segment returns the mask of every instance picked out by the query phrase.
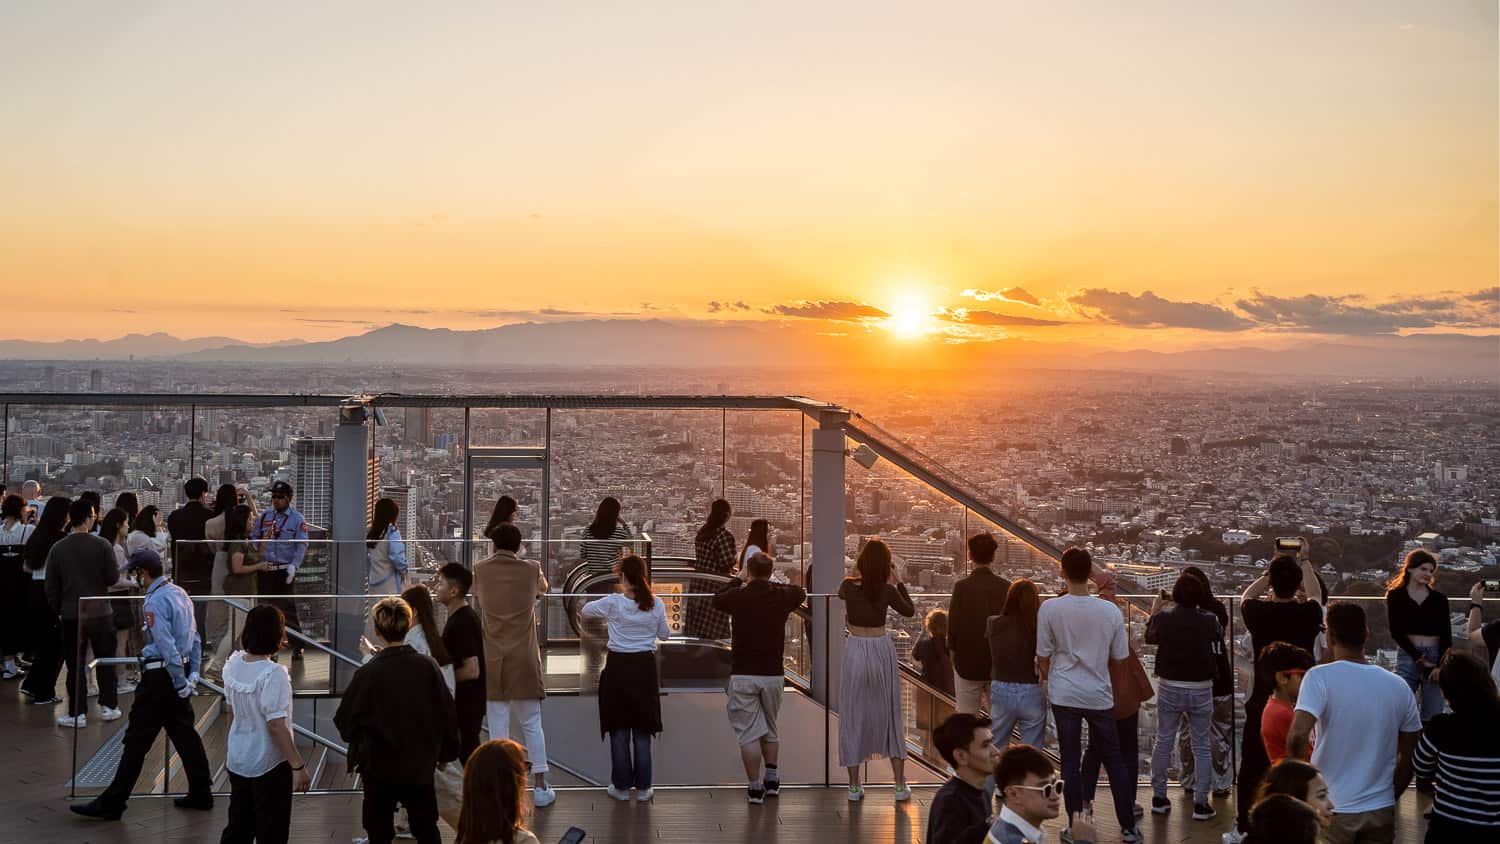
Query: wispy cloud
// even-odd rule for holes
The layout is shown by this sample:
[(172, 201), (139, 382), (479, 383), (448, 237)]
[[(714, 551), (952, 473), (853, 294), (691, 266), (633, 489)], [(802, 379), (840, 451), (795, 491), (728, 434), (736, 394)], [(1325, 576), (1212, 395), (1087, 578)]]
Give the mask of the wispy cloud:
[(796, 303), (769, 306), (761, 309), (763, 313), (780, 316), (801, 318), (856, 322), (875, 319), (883, 319), (891, 316), (888, 312), (867, 304), (844, 301), (802, 301)]
[(751, 307), (743, 301), (728, 302), (710, 301), (707, 306), (710, 313), (733, 312), (747, 312), (751, 310)]
[(995, 291), (989, 291), (978, 289), (966, 289), (960, 292), (960, 296), (966, 298), (972, 298), (979, 302), (995, 301), (1003, 301), (1039, 307), (1041, 303), (1039, 299), (1029, 292), (1019, 287), (1012, 287), (1003, 290)]
[(1500, 301), (1492, 289), (1471, 292), (1394, 298), (1386, 301), (1370, 303), (1365, 297), (1356, 295), (1340, 296), (1306, 295), (1294, 297), (1278, 297), (1256, 291), (1252, 296), (1237, 301), (1236, 306), (1265, 327), (1285, 331), (1332, 334), (1362, 335), (1394, 333), (1402, 329), (1451, 328), (1499, 328)]
[(1175, 327), (1214, 331), (1239, 331), (1256, 327), (1254, 322), (1219, 306), (1205, 303), (1172, 301), (1161, 297), (1148, 290), (1139, 295), (1094, 287), (1070, 297), (1068, 301), (1079, 308), (1087, 316), (1118, 325), (1148, 328)]
[(1036, 327), (1065, 325), (1065, 321), (1007, 314), (991, 310), (979, 309), (961, 309), (945, 310), (935, 315), (937, 319), (959, 324), (979, 326), (1027, 326)]

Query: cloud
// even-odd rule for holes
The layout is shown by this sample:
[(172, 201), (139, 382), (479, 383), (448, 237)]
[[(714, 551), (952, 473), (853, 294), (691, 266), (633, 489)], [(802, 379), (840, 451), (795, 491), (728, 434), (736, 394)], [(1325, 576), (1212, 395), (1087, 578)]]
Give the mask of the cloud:
[(708, 309), (710, 313), (714, 313), (738, 311), (745, 312), (751, 310), (750, 306), (743, 301), (727, 302), (712, 301), (708, 303)]
[(1306, 295), (1294, 297), (1276, 297), (1256, 291), (1251, 297), (1236, 301), (1237, 307), (1266, 327), (1284, 331), (1355, 335), (1388, 334), (1404, 329), (1444, 328), (1496, 328), (1500, 313), (1500, 299), (1493, 288), (1465, 293), (1451, 291), (1444, 294), (1399, 298), (1368, 304), (1363, 296), (1336, 296)]
[(937, 314), (936, 318), (954, 323), (981, 326), (1054, 326), (1066, 324), (1063, 321), (1011, 315), (985, 309), (955, 309)]
[(789, 305), (776, 305), (762, 308), (763, 313), (780, 316), (855, 322), (871, 319), (886, 319), (890, 314), (878, 308), (866, 304), (842, 301), (802, 301)]
[(999, 300), (1040, 307), (1041, 303), (1034, 295), (1019, 287), (1012, 287), (999, 291), (988, 291), (976, 289), (965, 289), (960, 293), (960, 297), (971, 298), (981, 302)]
[(1149, 290), (1138, 295), (1093, 287), (1071, 297), (1069, 302), (1085, 310), (1086, 315), (1119, 325), (1135, 327), (1174, 327), (1213, 331), (1239, 331), (1255, 327), (1254, 322), (1216, 305), (1192, 302), (1179, 302), (1161, 298)]
[(372, 327), (379, 324), (368, 320), (321, 318), (298, 318), (296, 322), (321, 325), (350, 325)]

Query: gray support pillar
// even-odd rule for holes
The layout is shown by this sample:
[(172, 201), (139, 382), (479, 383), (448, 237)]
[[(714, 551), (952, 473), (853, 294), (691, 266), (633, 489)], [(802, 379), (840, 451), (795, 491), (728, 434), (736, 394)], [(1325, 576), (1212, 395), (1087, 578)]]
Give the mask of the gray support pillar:
[[(365, 406), (357, 402), (341, 406), (339, 424), (335, 427), (330, 537), (333, 541), (327, 591), (342, 596), (363, 596), (365, 592), (366, 559), (364, 538), (367, 527), (368, 473), (370, 446)], [(364, 601), (351, 598), (337, 601), (335, 606), (329, 608), (332, 621), (332, 646), (340, 652), (355, 659), (359, 659), (359, 640), (364, 628)], [(337, 687), (342, 689), (352, 671), (346, 666), (340, 666)]]
[[(820, 419), (820, 427), (812, 432), (812, 554), (809, 593), (835, 594), (844, 576), (845, 504), (845, 439), (841, 424), (847, 416), (841, 413), (824, 413)], [(838, 690), (844, 642), (843, 632), (844, 620), (843, 601), (833, 599), (812, 599), (812, 691), (815, 699), (837, 712)]]

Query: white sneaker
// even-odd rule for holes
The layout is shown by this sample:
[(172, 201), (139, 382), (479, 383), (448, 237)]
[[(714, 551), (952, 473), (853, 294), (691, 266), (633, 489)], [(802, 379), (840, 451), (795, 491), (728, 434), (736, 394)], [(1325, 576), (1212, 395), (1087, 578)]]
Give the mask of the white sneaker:
[(1224, 833), (1221, 838), (1222, 844), (1243, 844), (1247, 836), (1236, 828)]
[(134, 692), (137, 688), (137, 683), (133, 680), (122, 680), (118, 685), (117, 690), (117, 694), (129, 694)]
[(56, 722), (59, 726), (75, 728), (82, 728), (86, 726), (86, 717), (83, 713), (76, 716), (60, 716)]
[(119, 708), (101, 707), (100, 712), (100, 719), (106, 722), (110, 722), (121, 718), (123, 713)]
[(556, 793), (554, 789), (549, 786), (539, 788), (533, 788), (533, 805), (538, 808), (544, 808), (553, 804), (556, 799)]
[(896, 787), (894, 793), (894, 799), (898, 802), (905, 802), (911, 798), (912, 792), (908, 784), (903, 783)]
[(654, 789), (649, 787), (645, 789), (637, 791), (635, 798), (637, 802), (646, 802), (651, 800), (654, 795)]
[(627, 802), (631, 799), (628, 791), (622, 791), (611, 785), (606, 788), (608, 796), (618, 801)]
[(851, 802), (859, 802), (863, 800), (864, 796), (864, 789), (861, 787), (850, 786), (848, 790), (848, 800)]

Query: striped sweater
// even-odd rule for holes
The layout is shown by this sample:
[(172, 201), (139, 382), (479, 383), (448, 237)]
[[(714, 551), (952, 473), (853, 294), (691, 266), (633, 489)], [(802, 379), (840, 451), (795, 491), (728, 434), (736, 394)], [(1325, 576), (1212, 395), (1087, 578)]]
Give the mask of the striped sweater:
[(1434, 779), (1436, 788), (1433, 809), (1435, 826), (1442, 819), (1444, 829), (1487, 830), (1495, 837), (1488, 840), (1500, 840), (1500, 815), (1495, 812), (1500, 803), (1500, 732), (1489, 718), (1462, 718), (1453, 712), (1436, 716), (1429, 722), (1418, 743), (1414, 758), (1415, 773), (1419, 779)]

